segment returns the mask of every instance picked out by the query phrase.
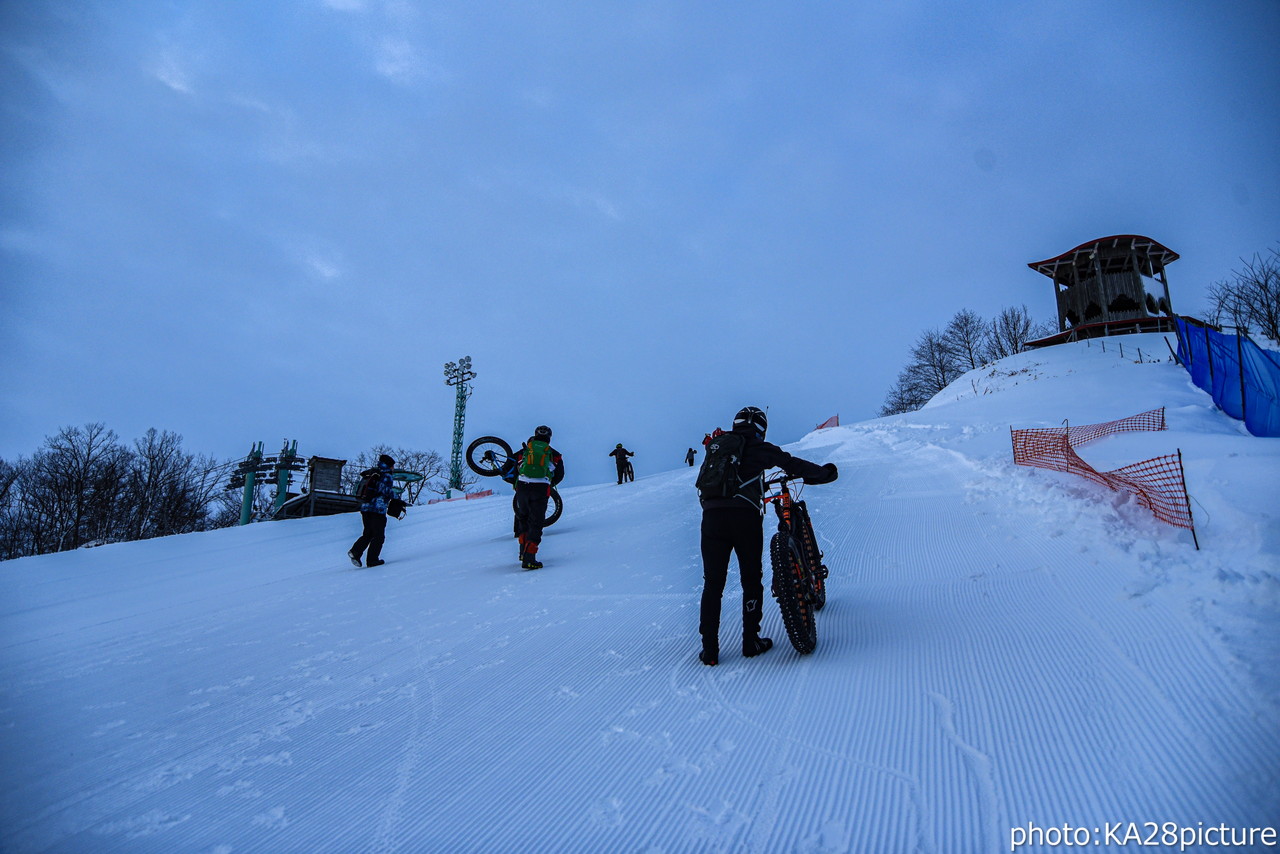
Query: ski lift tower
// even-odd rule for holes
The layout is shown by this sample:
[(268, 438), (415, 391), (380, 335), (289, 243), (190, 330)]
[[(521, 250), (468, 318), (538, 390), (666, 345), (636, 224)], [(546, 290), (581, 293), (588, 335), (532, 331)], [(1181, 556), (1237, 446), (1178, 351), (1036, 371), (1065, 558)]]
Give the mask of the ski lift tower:
[(465, 356), (457, 362), (447, 362), (444, 367), (446, 385), (456, 387), (455, 419), (450, 462), (450, 471), (447, 497), (458, 497), (463, 494), (462, 475), (462, 445), (464, 433), (465, 407), (471, 392), (469, 381), (475, 378), (476, 374), (471, 367), (471, 357)]

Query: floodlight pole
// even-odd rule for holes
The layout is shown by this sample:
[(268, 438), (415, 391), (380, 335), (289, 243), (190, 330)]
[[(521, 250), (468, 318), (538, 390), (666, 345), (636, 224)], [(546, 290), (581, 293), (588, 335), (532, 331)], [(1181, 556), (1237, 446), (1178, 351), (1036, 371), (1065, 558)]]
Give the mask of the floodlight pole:
[(446, 363), (444, 369), (446, 385), (456, 387), (454, 429), (451, 453), (448, 497), (456, 497), (462, 493), (462, 445), (464, 433), (465, 407), (471, 392), (468, 382), (475, 378), (476, 374), (471, 368), (471, 357), (465, 356), (456, 363), (452, 362)]

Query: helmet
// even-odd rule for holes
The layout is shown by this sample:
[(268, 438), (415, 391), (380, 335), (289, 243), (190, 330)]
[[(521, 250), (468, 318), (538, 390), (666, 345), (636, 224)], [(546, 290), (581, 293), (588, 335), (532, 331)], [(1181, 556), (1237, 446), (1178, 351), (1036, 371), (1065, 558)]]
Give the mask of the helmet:
[(623, 447), (622, 443), (617, 443), (616, 448), (621, 448)]
[(758, 432), (762, 434), (766, 433), (767, 429), (767, 418), (766, 413), (754, 406), (749, 406), (741, 409), (735, 416), (733, 424), (735, 428), (741, 425), (750, 425)]
[(551, 438), (552, 434), (551, 428), (545, 425), (540, 425), (535, 429), (534, 434), (535, 438), (543, 441), (547, 441)]

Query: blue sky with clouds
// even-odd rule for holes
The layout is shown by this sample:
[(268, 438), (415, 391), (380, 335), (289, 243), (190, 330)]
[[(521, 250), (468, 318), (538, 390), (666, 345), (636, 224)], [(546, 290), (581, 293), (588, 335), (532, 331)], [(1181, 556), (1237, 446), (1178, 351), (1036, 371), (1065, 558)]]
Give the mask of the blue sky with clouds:
[(686, 448), (746, 403), (770, 407), (775, 441), (792, 441), (837, 411), (846, 422), (874, 416), (916, 337), (966, 307), (986, 316), (1024, 302), (1038, 319), (1054, 320), (1051, 283), (1025, 265), (1105, 234), (1144, 233), (1183, 255), (1168, 271), (1175, 310), (1200, 312), (1206, 287), (1280, 239), (1277, 161), (1280, 4), (1268, 2), (730, 3), (646, 2), (436, 3), (414, 0), (302, 0), (262, 2), (0, 2), (0, 457), (31, 454), (58, 427), (101, 420), (127, 440), (153, 426), (182, 433), (189, 449), (226, 458), (295, 437), (303, 454), (349, 457), (377, 442), (449, 451), (454, 401), (441, 366), (469, 354), (479, 375), (468, 411), (468, 438), (494, 432), (518, 440), (539, 422), (552, 425), (576, 483), (610, 478), (608, 451), (619, 440), (635, 450), (638, 475), (679, 464)]

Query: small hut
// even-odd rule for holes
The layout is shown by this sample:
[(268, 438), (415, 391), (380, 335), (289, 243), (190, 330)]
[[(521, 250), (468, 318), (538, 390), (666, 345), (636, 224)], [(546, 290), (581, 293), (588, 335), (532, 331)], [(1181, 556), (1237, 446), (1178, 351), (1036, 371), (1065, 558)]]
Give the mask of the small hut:
[(274, 515), (275, 519), (285, 519), (338, 514), (358, 511), (361, 503), (358, 497), (345, 493), (342, 488), (342, 471), (346, 461), (337, 459), (314, 456), (309, 459), (308, 470), (308, 481), (300, 495), (291, 495)]

